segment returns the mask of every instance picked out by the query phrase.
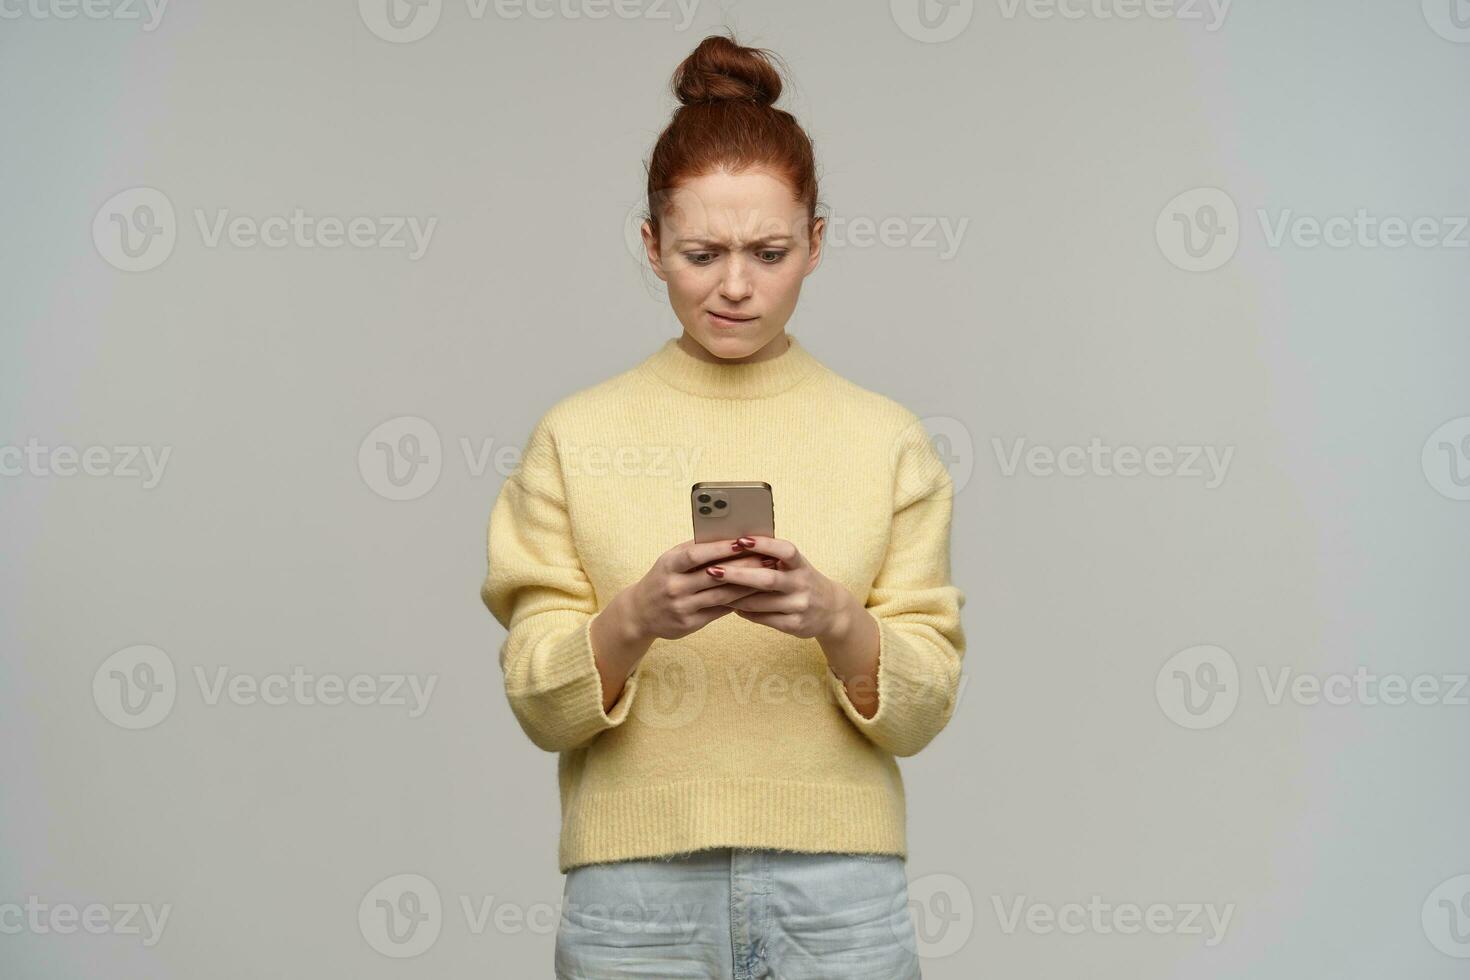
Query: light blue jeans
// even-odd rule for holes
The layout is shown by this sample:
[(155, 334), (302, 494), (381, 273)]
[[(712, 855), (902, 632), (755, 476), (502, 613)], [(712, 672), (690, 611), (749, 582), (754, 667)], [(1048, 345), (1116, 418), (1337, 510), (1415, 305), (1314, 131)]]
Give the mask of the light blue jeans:
[(905, 861), (897, 855), (809, 854), (760, 849), (716, 848), (680, 856), (585, 865), (567, 872), (555, 951), (556, 980), (614, 980), (618, 978), (696, 978), (704, 980), (916, 980), (921, 978), (915, 931), (909, 913)]

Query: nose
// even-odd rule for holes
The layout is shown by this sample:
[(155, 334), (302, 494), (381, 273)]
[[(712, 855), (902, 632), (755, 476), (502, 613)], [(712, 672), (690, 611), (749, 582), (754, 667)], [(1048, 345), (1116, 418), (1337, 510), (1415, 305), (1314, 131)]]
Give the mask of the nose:
[(726, 270), (721, 282), (720, 291), (723, 298), (731, 303), (737, 303), (749, 297), (752, 290), (752, 282), (746, 271), (744, 258), (737, 253), (731, 255), (726, 264)]

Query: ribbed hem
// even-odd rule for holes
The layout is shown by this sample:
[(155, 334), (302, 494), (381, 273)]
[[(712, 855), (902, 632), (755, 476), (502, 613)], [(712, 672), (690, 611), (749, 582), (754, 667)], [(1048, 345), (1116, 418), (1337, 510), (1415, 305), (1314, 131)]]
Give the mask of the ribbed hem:
[(790, 347), (776, 357), (756, 362), (714, 363), (697, 358), (680, 347), (678, 338), (669, 339), (652, 355), (644, 360), (637, 368), (658, 380), (686, 393), (708, 398), (745, 399), (770, 397), (789, 390), (816, 372), (823, 365), (789, 332)]
[(811, 853), (860, 853), (893, 854), (907, 859), (904, 795), (885, 786), (858, 786), (746, 778), (684, 782), (579, 796), (564, 816), (558, 861), (562, 874), (579, 865), (682, 854), (710, 847), (766, 848)]

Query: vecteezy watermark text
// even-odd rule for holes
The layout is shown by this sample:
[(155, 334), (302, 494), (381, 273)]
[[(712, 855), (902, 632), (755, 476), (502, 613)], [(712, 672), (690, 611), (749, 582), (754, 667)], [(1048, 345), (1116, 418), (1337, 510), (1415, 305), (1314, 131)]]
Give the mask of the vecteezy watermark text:
[(1032, 477), (1066, 476), (1125, 477), (1145, 476), (1164, 478), (1203, 479), (1205, 489), (1217, 489), (1226, 478), (1235, 449), (1233, 445), (1218, 447), (1211, 445), (1156, 445), (1144, 447), (1129, 445), (1110, 446), (1095, 436), (1085, 446), (1075, 444), (1054, 448), (1043, 445), (1029, 445), (1024, 437), (1013, 440), (1008, 448), (1000, 437), (990, 440), (1003, 476), (1012, 477), (1023, 467)]
[[(438, 222), (437, 216), (382, 214), (348, 216), (312, 214), (298, 206), (287, 212), (262, 216), (238, 213), (229, 208), (193, 208), (194, 223), (203, 246), (212, 250), (227, 246), (236, 249), (320, 249), (403, 250), (411, 262), (425, 255)], [(172, 202), (162, 191), (149, 187), (133, 187), (112, 196), (95, 212), (92, 229), (94, 244), (100, 256), (113, 267), (130, 272), (148, 271), (161, 265), (171, 256), (179, 236), (179, 225)]]
[(23, 445), (0, 445), (0, 477), (30, 476), (39, 478), (68, 477), (79, 475), (125, 479), (141, 479), (142, 489), (154, 489), (163, 477), (172, 452), (172, 446), (155, 447), (146, 445), (94, 445), (83, 447), (64, 445), (51, 446), (43, 444), (34, 436)]
[(49, 903), (34, 895), (29, 895), (24, 903), (0, 903), (0, 934), (67, 935), (82, 931), (92, 935), (116, 934), (142, 936), (142, 946), (153, 948), (161, 939), (173, 907), (166, 903), (158, 907), (145, 903), (89, 903), (80, 907), (71, 903)]
[(1022, 894), (1008, 901), (997, 894), (991, 898), (1001, 930), (1009, 936), (1024, 927), (1027, 932), (1043, 935), (1059, 932), (1069, 935), (1089, 933), (1099, 935), (1134, 935), (1144, 931), (1157, 935), (1203, 935), (1205, 947), (1215, 947), (1223, 940), (1235, 910), (1235, 904), (1193, 903), (1167, 904), (1109, 903), (1094, 893), (1086, 904), (1074, 902), (1057, 905), (1035, 901)]

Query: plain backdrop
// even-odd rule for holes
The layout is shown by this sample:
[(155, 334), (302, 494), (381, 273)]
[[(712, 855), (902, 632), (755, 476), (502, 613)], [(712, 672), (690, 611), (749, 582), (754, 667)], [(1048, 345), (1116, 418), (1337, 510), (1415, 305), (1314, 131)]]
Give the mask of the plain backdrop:
[[(703, 36), (724, 27), (783, 56), (794, 77), (781, 101), (812, 133), (832, 239), (789, 327), (822, 362), (922, 415), (955, 468), (953, 567), (969, 643), (959, 710), (934, 744), (907, 760), (910, 889), (928, 978), (1436, 979), (1464, 976), (1470, 945), (1470, 869), (1466, 615), (1470, 497), (1470, 247), (1470, 28), (1464, 3), (1237, 2), (1220, 13), (1200, 2), (819, 2), (429, 3), (178, 0), (155, 19), (143, 3), (6, 0), (0, 7), (0, 531), (0, 975), (37, 979), (548, 977), (558, 903), (556, 759), (529, 744), (507, 707), (496, 657), (503, 633), (479, 601), (489, 508), (529, 428), (554, 401), (637, 363), (680, 330), (659, 284), (629, 245), (648, 151), (672, 108), (669, 73)], [(419, 950), (382, 939), (383, 908), (419, 916)], [(169, 911), (155, 942), (129, 905)], [(1393, 224), (1420, 220), (1418, 241), (1390, 245)], [(417, 712), (407, 680), (433, 685)]]

